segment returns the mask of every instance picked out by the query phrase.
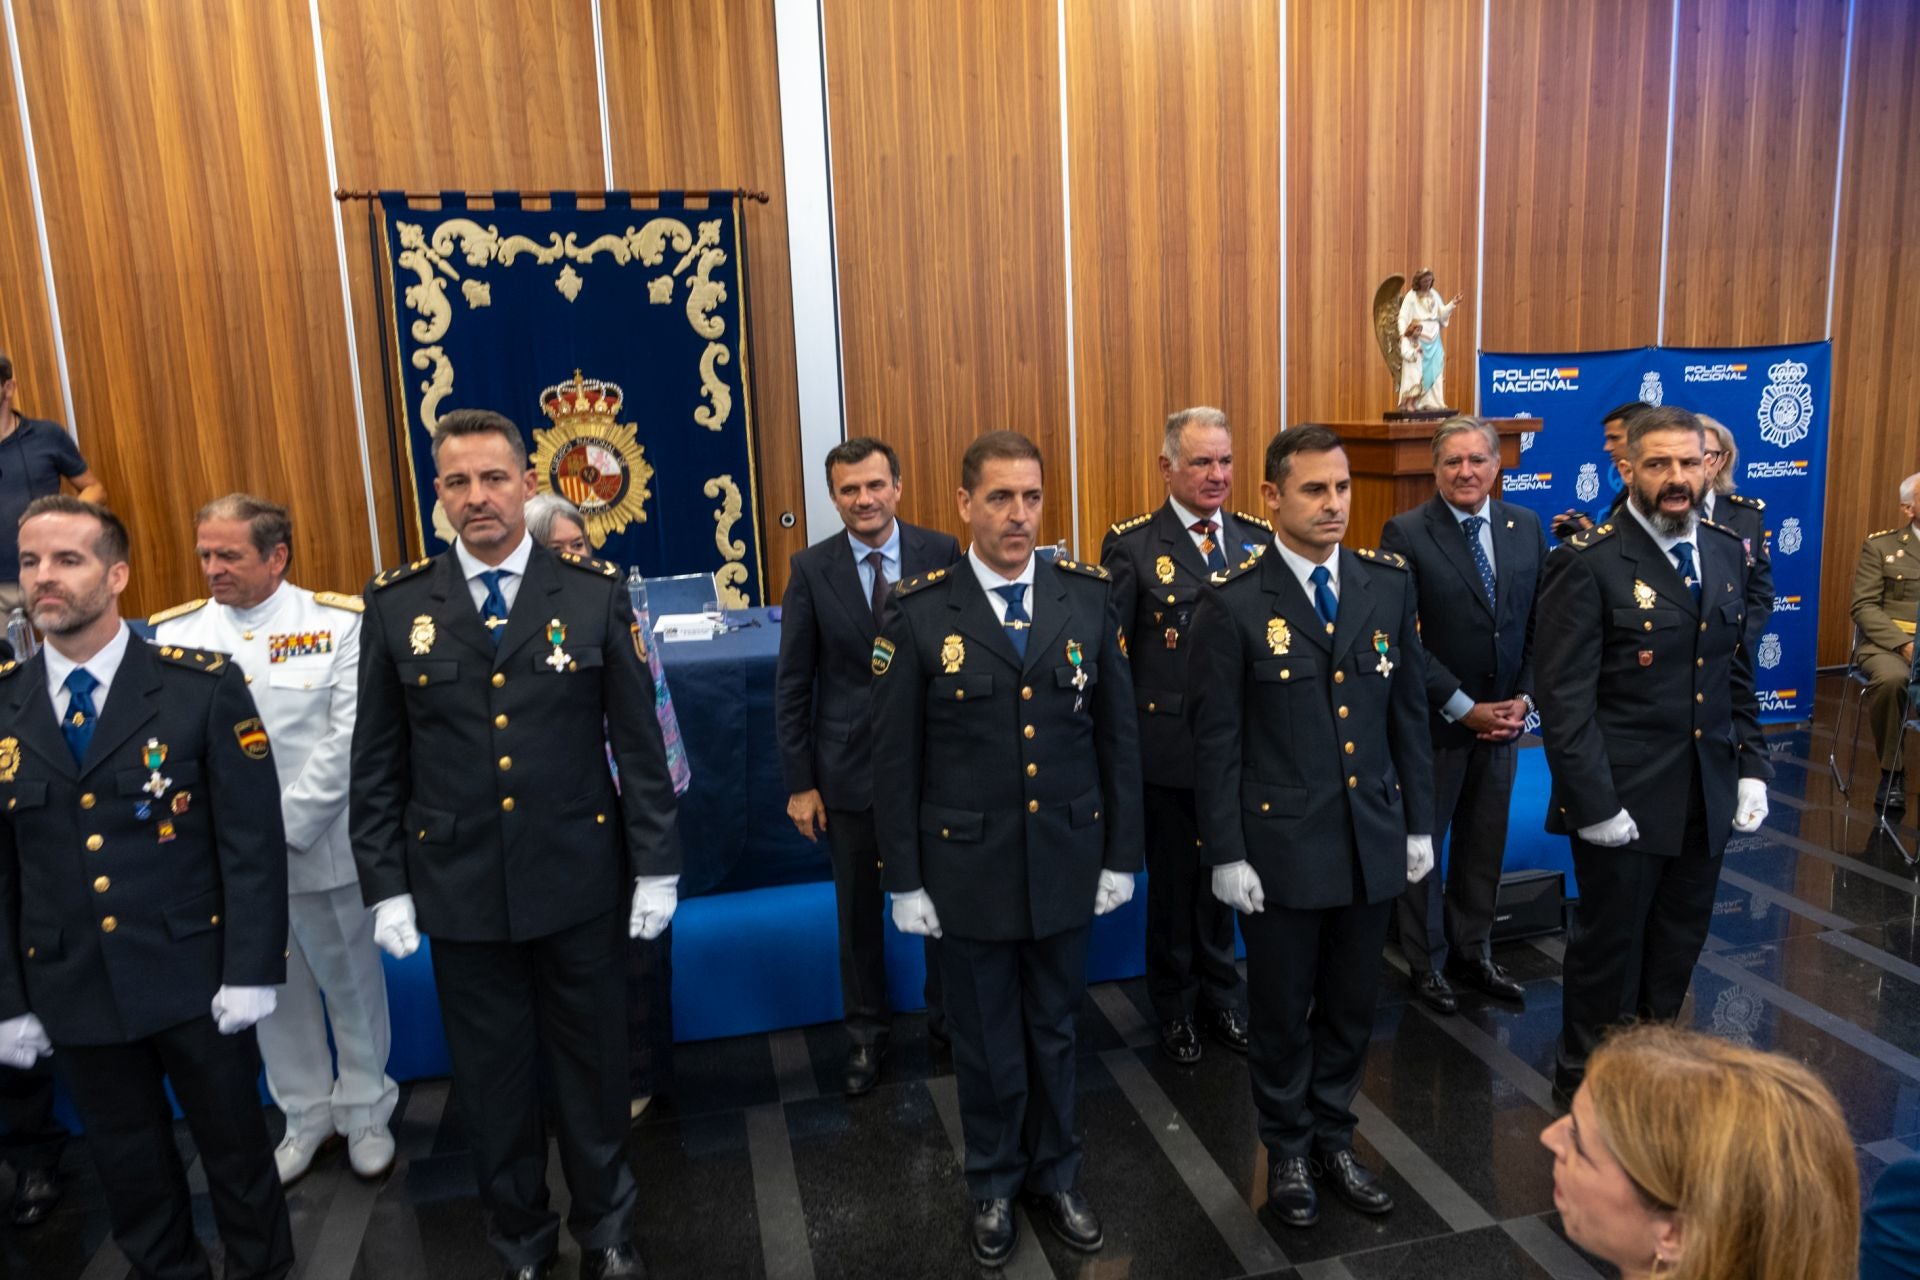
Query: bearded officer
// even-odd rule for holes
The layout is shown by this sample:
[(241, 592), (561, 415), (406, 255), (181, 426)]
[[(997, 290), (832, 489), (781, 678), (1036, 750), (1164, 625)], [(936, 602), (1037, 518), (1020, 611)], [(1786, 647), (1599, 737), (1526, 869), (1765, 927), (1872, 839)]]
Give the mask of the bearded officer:
[(1235, 1053), (1246, 1053), (1245, 986), (1236, 964), (1234, 912), (1210, 892), (1210, 869), (1201, 857), (1193, 787), (1196, 764), (1185, 706), (1192, 608), (1209, 575), (1264, 549), (1273, 535), (1266, 520), (1223, 509), (1233, 484), (1232, 435), (1225, 415), (1215, 408), (1199, 407), (1175, 412), (1166, 421), (1158, 464), (1168, 497), (1156, 511), (1112, 525), (1103, 545), (1102, 563), (1111, 573), (1134, 678), (1144, 782), (1147, 864), (1146, 977), (1164, 1055), (1184, 1065), (1201, 1057), (1200, 1029)]
[(284, 506), (240, 492), (206, 504), (196, 515), (196, 549), (212, 596), (169, 609), (150, 618), (156, 642), (226, 652), (241, 669), (273, 741), (287, 838), (289, 903), (288, 977), (275, 1012), (257, 1028), (270, 1092), (287, 1117), (285, 1135), (274, 1153), (281, 1182), (288, 1185), (306, 1174), (322, 1147), (345, 1138), (350, 1169), (364, 1179), (387, 1173), (396, 1151), (388, 1126), (398, 1089), (386, 1073), (390, 1033), (383, 968), (373, 938), (372, 917), (362, 900), (348, 833), (349, 754), (357, 704), (360, 598), (304, 589), (287, 581), (293, 525)]
[(1311, 1228), (1320, 1218), (1316, 1177), (1360, 1213), (1383, 1214), (1394, 1208), (1390, 1194), (1353, 1151), (1354, 1102), (1374, 1024), (1379, 960), (1395, 899), (1432, 869), (1433, 770), (1414, 583), (1399, 556), (1341, 547), (1350, 505), (1350, 471), (1339, 437), (1325, 426), (1303, 425), (1279, 433), (1267, 449), (1261, 491), (1276, 528), (1273, 549), (1214, 576), (1196, 611), (1189, 693), (1193, 704), (1198, 809), (1214, 894), (1240, 912), (1248, 959), (1251, 1037), (1250, 1073), (1260, 1135), (1269, 1155), (1268, 1198), (1277, 1216), (1289, 1227)]
[[(428, 934), (458, 1100), (494, 1245), (513, 1280), (537, 1280), (557, 1253), (558, 1218), (548, 1205), (543, 1076), (571, 1200), (569, 1222), (586, 1280), (645, 1274), (628, 1238), (636, 1187), (627, 1157), (629, 1110), (624, 968), (627, 936), (658, 937), (675, 911), (680, 857), (674, 830), (675, 801), (641, 637), (615, 566), (539, 548), (525, 530), (524, 505), (537, 486), (518, 426), (497, 413), (465, 409), (444, 414), (434, 430), (435, 490), (459, 537), (454, 549), (374, 578), (361, 631), (360, 707), (353, 734), (351, 836), (377, 944), (403, 958)], [(620, 786), (606, 767), (609, 742)]]
[(193, 1137), (231, 1277), (284, 1277), (294, 1265), (290, 1223), (255, 1085), (261, 1064), (252, 1025), (273, 1011), (287, 934), (285, 838), (268, 738), (239, 669), (221, 653), (141, 643), (121, 619), (117, 602), (129, 579), (127, 529), (108, 509), (64, 495), (31, 502), (20, 524), (20, 582), (46, 646), (27, 663), (0, 666), (0, 1063), (22, 1067), (53, 1048), (71, 1089), (105, 1198), (115, 1241), (139, 1276), (184, 1280), (212, 1275), (193, 1227), (192, 1203), (164, 1083), (169, 1081)]
[(1138, 755), (1133, 692), (1106, 570), (1065, 560), (1050, 564), (1033, 555), (1043, 502), (1042, 455), (1026, 436), (1004, 431), (981, 435), (965, 452), (957, 500), (973, 539), (966, 560), (901, 583), (889, 599), (872, 660), (876, 823), (894, 922), (902, 931), (942, 938), (937, 950), (960, 1105), (974, 1258), (984, 1267), (1004, 1264), (1018, 1243), (1011, 1198), (1022, 1190), (1067, 1246), (1089, 1253), (1103, 1246), (1102, 1224), (1077, 1188), (1083, 1150), (1075, 1128), (1075, 1017), (1084, 992), (1091, 919), (1129, 901), (1141, 860)]

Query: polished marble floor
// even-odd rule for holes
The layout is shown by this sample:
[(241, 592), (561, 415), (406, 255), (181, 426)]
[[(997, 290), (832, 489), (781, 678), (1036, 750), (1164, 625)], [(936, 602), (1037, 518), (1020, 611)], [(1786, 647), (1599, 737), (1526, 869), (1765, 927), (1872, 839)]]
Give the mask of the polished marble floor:
[[(1106, 1221), (1106, 1250), (1086, 1259), (1028, 1225), (1007, 1276), (1157, 1277), (1450, 1278), (1588, 1277), (1612, 1274), (1565, 1242), (1553, 1211), (1549, 1161), (1536, 1136), (1552, 1116), (1547, 1073), (1559, 1018), (1558, 939), (1505, 945), (1498, 956), (1528, 988), (1524, 1012), (1464, 997), (1461, 1015), (1443, 1019), (1410, 1002), (1397, 955), (1382, 959), (1378, 1026), (1359, 1107), (1362, 1155), (1384, 1175), (1399, 1204), (1386, 1219), (1364, 1218), (1329, 1199), (1317, 1229), (1291, 1232), (1263, 1214), (1265, 1170), (1242, 1061), (1212, 1046), (1196, 1068), (1178, 1068), (1157, 1055), (1140, 982), (1094, 987), (1080, 1023), (1082, 1124), (1088, 1155), (1083, 1188)], [(655, 1277), (962, 1277), (980, 1272), (967, 1258), (952, 1067), (915, 1017), (900, 1019), (880, 1089), (850, 1102), (836, 1088), (842, 1040), (835, 1025), (679, 1047), (674, 1090), (635, 1127), (632, 1156), (642, 1192), (635, 1236)], [(1767, 826), (1729, 846), (1711, 937), (1697, 970), (1688, 1018), (1694, 1025), (1805, 1059), (1831, 1083), (1852, 1123), (1865, 1180), (1920, 1143), (1920, 879), (1873, 820), (1871, 751), (1862, 744), (1852, 796), (1841, 794), (1826, 766), (1839, 679), (1823, 678), (1816, 722), (1769, 733), (1778, 769)], [(413, 1280), (497, 1275), (444, 1082), (407, 1087), (396, 1122), (401, 1159), (384, 1185), (357, 1183), (337, 1157), (289, 1192), (304, 1280)], [(82, 1148), (67, 1153), (68, 1195), (54, 1218), (28, 1233), (0, 1226), (0, 1276), (53, 1280), (117, 1280), (124, 1273)], [(201, 1233), (213, 1233), (195, 1168)], [(574, 1276), (571, 1245), (564, 1245), (559, 1280)], [(1896, 828), (1911, 851), (1920, 830)]]

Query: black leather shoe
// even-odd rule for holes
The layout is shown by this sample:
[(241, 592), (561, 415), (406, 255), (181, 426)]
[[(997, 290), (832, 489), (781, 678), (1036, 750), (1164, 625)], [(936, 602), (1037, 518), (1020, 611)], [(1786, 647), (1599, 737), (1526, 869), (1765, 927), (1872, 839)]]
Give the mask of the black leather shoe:
[(1454, 979), (1493, 998), (1525, 1004), (1525, 989), (1500, 966), (1490, 960), (1470, 959), (1451, 964), (1448, 970)]
[(927, 1036), (931, 1045), (943, 1049), (950, 1048), (950, 1035), (944, 1018), (929, 1018), (927, 1025)]
[(1457, 1012), (1457, 1001), (1455, 993), (1444, 975), (1437, 971), (1428, 971), (1413, 976), (1412, 983), (1414, 994), (1424, 1004), (1436, 1013), (1450, 1015)]
[(982, 1266), (995, 1267), (1005, 1264), (1017, 1244), (1018, 1229), (1010, 1198), (976, 1201), (971, 1227), (971, 1247), (974, 1260)]
[(1904, 770), (1882, 770), (1879, 784), (1874, 801), (1876, 808), (1891, 812), (1903, 812), (1906, 806)]
[(1199, 1027), (1233, 1052), (1244, 1055), (1250, 1052), (1246, 1018), (1236, 1011), (1224, 1009), (1202, 1010), (1198, 1017)]
[(877, 1045), (855, 1044), (848, 1054), (843, 1082), (845, 1094), (851, 1098), (867, 1094), (877, 1085), (880, 1075), (880, 1063), (884, 1050)]
[(1379, 1215), (1389, 1212), (1395, 1207), (1392, 1197), (1370, 1171), (1358, 1161), (1352, 1150), (1348, 1149), (1317, 1157), (1314, 1162), (1319, 1174), (1328, 1181), (1337, 1195), (1351, 1207), (1363, 1213)]
[(11, 1215), (14, 1226), (29, 1227), (39, 1224), (48, 1217), (61, 1198), (62, 1188), (57, 1171), (52, 1168), (27, 1169), (19, 1173), (11, 1206)]
[(1050, 1193), (1028, 1193), (1025, 1198), (1030, 1210), (1042, 1215), (1056, 1236), (1072, 1248), (1084, 1252), (1097, 1252), (1104, 1242), (1100, 1221), (1083, 1196), (1076, 1192), (1063, 1190)]
[(1319, 1206), (1308, 1160), (1303, 1157), (1291, 1157), (1271, 1164), (1268, 1181), (1268, 1203), (1275, 1216), (1288, 1227), (1310, 1228), (1319, 1222)]
[(1161, 1051), (1173, 1061), (1181, 1065), (1191, 1065), (1199, 1061), (1202, 1055), (1202, 1047), (1197, 1035), (1193, 1019), (1179, 1018), (1164, 1023), (1161, 1028), (1159, 1040)]
[(505, 1280), (541, 1280), (549, 1271), (554, 1260), (553, 1254), (539, 1261), (517, 1267), (510, 1267), (503, 1274)]
[(630, 1244), (623, 1244), (609, 1248), (582, 1251), (579, 1273), (581, 1280), (605, 1280), (609, 1278), (644, 1278), (647, 1274), (644, 1265)]

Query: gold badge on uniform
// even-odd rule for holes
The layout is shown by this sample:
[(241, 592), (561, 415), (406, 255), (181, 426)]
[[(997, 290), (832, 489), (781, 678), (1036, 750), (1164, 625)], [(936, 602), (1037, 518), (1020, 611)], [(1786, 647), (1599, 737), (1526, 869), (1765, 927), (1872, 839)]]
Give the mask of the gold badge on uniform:
[(1642, 580), (1636, 579), (1633, 588), (1636, 603), (1639, 608), (1645, 610), (1651, 610), (1656, 606), (1657, 596), (1654, 590)]
[(1267, 621), (1267, 641), (1273, 656), (1283, 656), (1289, 654), (1291, 641), (1290, 628), (1284, 618), (1274, 617)]
[(636, 620), (630, 627), (633, 645), (637, 656), (643, 662), (647, 661), (647, 653), (645, 645), (644, 630)]
[(1174, 564), (1170, 556), (1162, 555), (1155, 560), (1155, 571), (1158, 581), (1164, 585), (1173, 582), (1175, 574)]
[(423, 656), (429, 653), (436, 639), (436, 629), (434, 619), (428, 615), (419, 615), (413, 621), (409, 636), (409, 643), (414, 656)]
[(258, 717), (251, 717), (236, 724), (233, 728), (240, 748), (250, 759), (261, 760), (267, 758), (269, 751), (269, 738), (262, 722)]
[(940, 658), (945, 673), (952, 674), (959, 672), (965, 660), (965, 645), (959, 634), (950, 634), (944, 639), (940, 654)]
[(21, 761), (20, 747), (17, 738), (9, 736), (0, 739), (0, 783), (9, 783), (14, 781)]

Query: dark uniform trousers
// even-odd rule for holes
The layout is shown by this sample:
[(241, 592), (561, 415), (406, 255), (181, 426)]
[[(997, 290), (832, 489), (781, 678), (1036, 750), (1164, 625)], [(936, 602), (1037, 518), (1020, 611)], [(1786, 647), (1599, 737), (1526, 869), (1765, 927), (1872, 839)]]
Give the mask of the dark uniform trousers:
[(1490, 960), (1490, 939), (1508, 831), (1510, 802), (1516, 767), (1515, 744), (1478, 742), (1465, 746), (1433, 746), (1436, 826), (1446, 838), (1444, 880), (1439, 862), (1441, 851), (1437, 846), (1435, 871), (1408, 886), (1398, 901), (1397, 918), (1401, 950), (1415, 974), (1443, 968), (1449, 952), (1467, 960)]
[(1236, 965), (1234, 912), (1211, 895), (1211, 869), (1199, 857), (1199, 832), (1194, 789), (1146, 785), (1143, 792), (1148, 877), (1146, 955), (1148, 992), (1157, 1018), (1163, 1022), (1193, 1016), (1199, 1008), (1239, 1012), (1245, 1001), (1245, 985)]
[[(839, 963), (843, 1001), (843, 1022), (855, 1044), (885, 1045), (891, 1023), (885, 960), (886, 901), (881, 883), (882, 869), (873, 808), (857, 810), (828, 809), (826, 834), (832, 861), (838, 915)], [(931, 1029), (943, 1031), (942, 971), (938, 959), (938, 941), (928, 936), (924, 941), (926, 978), (923, 991)]]
[(0, 1161), (19, 1172), (57, 1168), (68, 1134), (53, 1116), (54, 1078), (50, 1062), (43, 1060), (31, 1068), (23, 1070), (0, 1066)]

